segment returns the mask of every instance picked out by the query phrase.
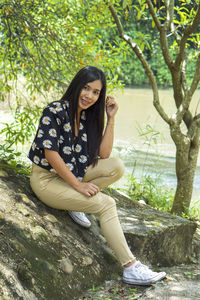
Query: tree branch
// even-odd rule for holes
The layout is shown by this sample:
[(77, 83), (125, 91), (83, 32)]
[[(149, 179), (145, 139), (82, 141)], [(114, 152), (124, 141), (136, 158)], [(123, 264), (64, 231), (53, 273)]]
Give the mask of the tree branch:
[[(188, 26), (184, 32), (184, 34), (179, 44), (179, 52), (177, 56), (174, 65), (172, 70), (171, 68), (172, 77), (174, 92), (174, 96), (177, 108), (178, 108), (177, 115), (177, 120), (180, 125), (183, 119), (188, 129), (190, 127), (193, 119), (192, 115), (188, 108), (195, 90), (196, 90), (199, 81), (200, 71), (200, 63), (197, 62), (196, 69), (193, 81), (189, 91), (186, 82), (186, 78), (184, 73), (185, 51), (185, 46), (188, 38), (191, 33), (195, 30), (198, 25), (200, 21), (200, 5), (199, 5), (197, 13), (191, 26)], [(182, 70), (179, 69), (182, 62)], [(181, 87), (183, 87), (183, 91), (182, 91)], [(183, 97), (183, 92), (184, 90), (184, 95)]]
[(168, 22), (167, 22), (163, 25), (162, 25), (157, 17), (153, 6), (151, 0), (147, 0), (147, 5), (148, 3), (149, 10), (156, 25), (158, 30), (159, 30), (160, 34), (160, 39), (161, 47), (163, 55), (164, 58), (166, 63), (170, 70), (171, 72), (173, 68), (173, 62), (170, 56), (167, 40), (167, 30)]
[(167, 24), (168, 22), (167, 26), (168, 25), (167, 27), (171, 28), (171, 24), (173, 23), (174, 7), (174, 0), (165, 0), (164, 3), (165, 1), (165, 5), (167, 13)]
[(181, 72), (181, 80), (184, 93), (186, 93), (188, 89), (188, 87), (186, 77), (186, 67), (187, 63), (186, 62), (186, 57), (183, 61)]
[(192, 115), (189, 110), (189, 106), (191, 102), (192, 97), (194, 93), (198, 86), (200, 79), (200, 54), (199, 54), (196, 65), (195, 73), (193, 79), (193, 81), (189, 90), (187, 89), (185, 93), (185, 95), (182, 102), (177, 111), (177, 118), (179, 125), (182, 121), (182, 119), (183, 119), (188, 129), (191, 125), (192, 126), (193, 119)]
[(184, 32), (183, 36), (180, 41), (179, 53), (178, 54), (176, 59), (175, 64), (177, 67), (180, 66), (180, 65), (183, 60), (184, 52), (186, 43), (188, 39), (189, 35), (195, 31), (200, 22), (200, 3), (199, 3), (196, 15), (194, 19), (192, 24), (185, 29)]
[(200, 55), (199, 53), (198, 58), (196, 63), (196, 67), (195, 72), (191, 86), (189, 91), (190, 97), (192, 97), (194, 93), (198, 86), (200, 79)]
[(167, 8), (167, 19), (169, 24), (168, 26), (170, 30), (170, 31), (173, 35), (178, 45), (179, 45), (180, 41), (180, 38), (176, 30), (176, 26), (175, 26), (173, 21), (174, 11), (174, 0), (165, 0), (165, 5)]
[(115, 9), (114, 9), (113, 5), (111, 5), (107, 4), (110, 11), (114, 19), (117, 26), (119, 33), (119, 35), (122, 39), (124, 36), (124, 34), (122, 25), (120, 20)]
[(147, 2), (149, 9), (150, 12), (153, 19), (158, 30), (160, 31), (162, 26), (157, 16), (151, 1), (149, 0), (145, 1)]
[(163, 119), (169, 124), (171, 124), (171, 120), (165, 112), (160, 104), (159, 98), (158, 89), (155, 77), (143, 54), (139, 47), (138, 48), (137, 44), (132, 41), (131, 37), (125, 34), (124, 33), (122, 25), (115, 9), (112, 5), (108, 5), (109, 9), (114, 19), (118, 29), (120, 37), (126, 41), (130, 46), (135, 53), (142, 64), (148, 76), (153, 90), (153, 94), (154, 98), (153, 103), (158, 112)]

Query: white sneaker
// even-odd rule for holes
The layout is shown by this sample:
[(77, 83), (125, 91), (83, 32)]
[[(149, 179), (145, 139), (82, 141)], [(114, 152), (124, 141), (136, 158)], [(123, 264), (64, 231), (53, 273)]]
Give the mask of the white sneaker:
[(138, 261), (134, 263), (134, 264), (127, 268), (124, 268), (123, 279), (124, 282), (129, 284), (142, 285), (150, 285), (162, 279), (166, 276), (166, 273), (164, 272), (154, 272), (149, 269), (146, 265), (144, 265), (139, 261)]
[(68, 211), (68, 213), (70, 216), (75, 222), (83, 227), (88, 228), (91, 226), (91, 223), (86, 216), (85, 213), (81, 212)]

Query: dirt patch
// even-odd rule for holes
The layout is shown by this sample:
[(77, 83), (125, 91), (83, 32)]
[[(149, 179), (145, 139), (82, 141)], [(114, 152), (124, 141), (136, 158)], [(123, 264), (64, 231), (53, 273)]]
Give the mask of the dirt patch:
[(80, 298), (77, 299), (82, 300), (98, 300), (102, 299), (107, 300), (117, 300), (119, 299), (128, 300), (140, 299), (145, 300), (149, 299), (156, 300), (179, 300), (188, 299), (195, 300), (200, 299), (200, 263), (196, 264), (186, 265), (172, 267), (168, 268), (162, 268), (162, 271), (165, 271), (167, 273), (167, 277), (163, 280), (151, 286), (147, 287), (136, 286), (132, 285), (124, 284), (120, 277), (118, 280), (106, 281), (105, 284), (99, 287), (94, 287), (92, 288)]

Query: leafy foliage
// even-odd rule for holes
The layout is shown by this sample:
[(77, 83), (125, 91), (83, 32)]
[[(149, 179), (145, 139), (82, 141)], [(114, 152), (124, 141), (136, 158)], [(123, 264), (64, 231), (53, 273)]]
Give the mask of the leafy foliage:
[[(147, 6), (147, 1), (142, 0), (134, 1), (127, 1), (123, 2), (123, 7), (126, 3), (126, 9), (122, 10), (119, 4), (121, 2), (117, 0), (111, 2), (115, 7), (115, 9), (119, 16), (125, 33), (130, 36), (133, 42), (137, 44), (145, 57), (154, 74), (158, 86), (167, 87), (172, 86), (172, 80), (171, 75), (165, 63), (159, 41), (159, 35), (155, 27), (155, 24)], [(192, 24), (197, 7), (197, 1), (175, 1), (174, 13), (174, 17), (173, 21), (176, 27), (176, 32), (177, 36), (174, 40), (174, 36), (170, 31), (168, 32), (167, 41), (171, 56), (174, 58), (178, 51), (177, 42), (182, 37), (185, 26)], [(136, 55), (129, 48), (126, 53), (126, 56), (123, 56), (123, 62), (121, 67), (120, 78), (125, 84), (137, 86), (140, 85), (149, 85), (149, 80), (145, 73), (142, 65), (138, 60)], [(186, 77), (187, 77), (188, 84), (191, 84), (194, 72), (196, 61), (193, 57), (197, 57), (199, 46), (199, 41), (200, 37), (198, 29), (193, 33), (191, 34), (188, 40), (185, 58), (187, 59)], [(163, 1), (156, 1), (152, 1), (157, 16), (162, 24), (163, 24), (166, 18), (166, 10)], [(113, 32), (109, 38), (113, 39)]]
[[(134, 173), (127, 176), (127, 186), (123, 189), (119, 188), (128, 195), (131, 199), (139, 201), (143, 200), (147, 204), (159, 210), (164, 211), (170, 212), (173, 204), (174, 194), (174, 190), (160, 183), (159, 177), (153, 178), (150, 176), (144, 176), (140, 181), (135, 177)], [(200, 220), (200, 206), (199, 208), (200, 200), (195, 200), (197, 201), (192, 202), (189, 211), (189, 216), (194, 219)], [(182, 217), (188, 218), (188, 215), (182, 213)]]
[[(103, 7), (101, 3), (95, 3), (92, 1), (79, 1), (71, 0), (67, 1), (45, 0), (40, 1), (24, 0), (2, 0), (0, 14), (1, 49), (0, 54), (0, 86), (2, 91), (1, 98), (3, 100), (7, 92), (12, 91), (12, 81), (18, 79), (20, 74), (25, 78), (26, 88), (31, 94), (37, 90), (42, 91), (48, 91), (54, 87), (63, 87), (70, 81), (73, 76), (82, 66), (90, 64), (98, 66), (107, 72), (112, 87), (118, 85), (115, 73), (114, 65), (119, 65), (119, 58), (118, 60), (119, 49), (114, 48), (108, 50), (106, 44), (101, 44), (101, 34), (95, 29), (102, 26), (105, 30), (114, 26), (111, 22), (107, 14), (103, 12)], [(98, 17), (102, 14), (101, 18)]]
[(38, 106), (33, 107), (35, 109), (30, 111), (30, 108), (21, 106), (21, 107), (16, 110), (14, 117), (14, 121), (10, 123), (2, 123), (6, 126), (0, 131), (0, 135), (5, 133), (5, 142), (8, 148), (11, 148), (15, 143), (15, 145), (20, 144), (24, 145), (26, 141), (30, 141), (32, 137), (31, 133), (35, 132), (36, 130), (37, 122), (38, 118), (41, 114), (42, 110), (42, 108)]
[(129, 175), (128, 178), (128, 186), (127, 193), (132, 199), (139, 200), (143, 200), (148, 204), (155, 208), (165, 211), (170, 211), (172, 206), (174, 194), (174, 191), (169, 189), (165, 186), (159, 185), (159, 178), (155, 179), (154, 179), (149, 176), (145, 176), (139, 183), (138, 181), (133, 175)]
[(33, 134), (36, 130), (37, 125), (39, 117), (41, 114), (42, 108), (36, 105), (34, 109), (30, 110), (30, 108), (25, 106), (25, 107), (21, 106), (16, 109), (14, 116), (14, 121), (10, 123), (1, 123), (5, 126), (0, 130), (0, 134), (3, 136), (3, 141), (0, 146), (0, 159), (5, 161), (9, 164), (7, 166), (20, 172), (23, 168), (18, 169), (16, 167), (20, 161), (20, 157), (22, 153), (17, 148), (18, 145), (24, 145), (33, 138)]

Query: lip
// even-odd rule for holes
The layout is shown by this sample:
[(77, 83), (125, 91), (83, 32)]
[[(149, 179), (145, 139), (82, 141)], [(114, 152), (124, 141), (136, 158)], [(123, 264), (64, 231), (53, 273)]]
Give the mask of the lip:
[(85, 106), (89, 105), (90, 103), (90, 102), (84, 99), (81, 99), (81, 103)]

